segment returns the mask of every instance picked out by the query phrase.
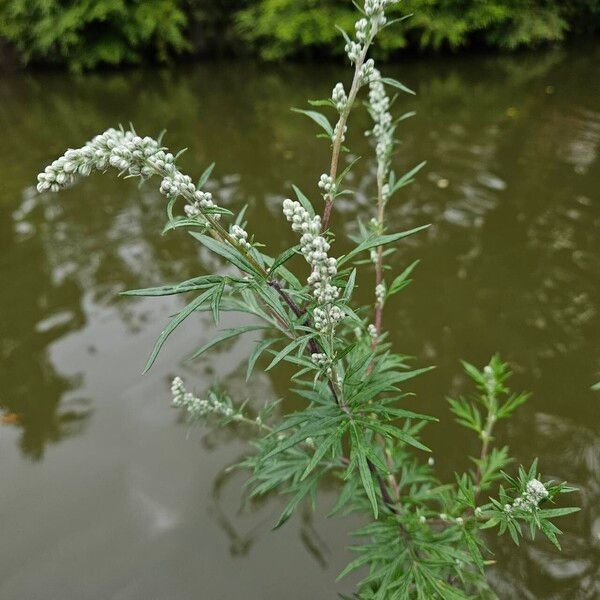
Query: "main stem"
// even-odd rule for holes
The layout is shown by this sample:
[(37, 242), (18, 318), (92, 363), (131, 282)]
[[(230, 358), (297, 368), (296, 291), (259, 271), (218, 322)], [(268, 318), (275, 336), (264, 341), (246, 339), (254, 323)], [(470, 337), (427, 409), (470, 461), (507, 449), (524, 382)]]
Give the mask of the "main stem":
[[(333, 181), (337, 180), (339, 160), (345, 128), (350, 113), (361, 85), (361, 72), (369, 47), (373, 40), (374, 34), (372, 34), (365, 44), (360, 56), (356, 62), (354, 75), (347, 101), (336, 126), (336, 134), (333, 141), (331, 162), (329, 174)], [(377, 480), (384, 503), (392, 513), (397, 514), (395, 502), (389, 493), (386, 481), (378, 472), (374, 464), (368, 459), (368, 466), (370, 471)], [(321, 231), (324, 232), (328, 229), (335, 198), (334, 192), (330, 192), (326, 197), (324, 210), (322, 218)], [(383, 182), (383, 175), (378, 175), (378, 220), (382, 224), (384, 207), (382, 190)], [(336, 401), (345, 412), (350, 414), (346, 406), (338, 400), (334, 383), (329, 378), (329, 386)], [(382, 270), (382, 248), (378, 247), (378, 284), (383, 279)], [(390, 482), (397, 498), (399, 494), (399, 488), (393, 473), (390, 477)], [(379, 323), (378, 336), (381, 330), (382, 307), (378, 317)]]
[[(333, 142), (330, 175), (335, 182), (337, 178), (338, 168), (344, 130), (352, 107), (361, 84), (361, 72), (369, 46), (372, 42), (373, 36), (371, 36), (356, 63), (354, 76), (347, 102), (338, 122), (336, 135)], [(254, 258), (250, 253), (233, 238), (219, 222), (210, 215), (204, 215), (215, 233), (221, 238), (243, 253), (255, 269), (267, 279), (269, 274)], [(367, 460), (369, 470), (377, 480), (384, 504), (392, 513), (397, 514), (395, 502), (389, 493), (386, 482), (372, 462)], [(300, 317), (307, 312), (297, 304), (285, 290), (279, 281), (270, 277), (267, 284), (273, 288), (290, 308), (296, 317)], [(352, 419), (352, 415), (343, 400), (336, 384), (336, 371), (328, 379), (328, 386), (335, 401), (346, 414)], [(327, 231), (334, 201), (334, 193), (330, 193), (327, 197), (322, 222), (322, 231)], [(382, 223), (383, 217), (382, 185), (378, 177), (378, 217)], [(308, 344), (308, 350), (312, 353), (318, 353), (321, 349), (315, 340), (311, 339)], [(395, 477), (390, 475), (391, 483), (397, 497), (398, 489)], [(378, 248), (380, 278), (382, 278), (382, 268), (381, 263), (382, 247)]]
[(497, 401), (493, 392), (490, 392), (488, 396), (488, 412), (484, 429), (481, 435), (482, 443), (478, 466), (474, 482), (475, 490), (475, 494), (479, 493), (479, 488), (483, 474), (483, 464), (488, 456), (493, 429), (497, 419), (496, 415), (497, 409)]

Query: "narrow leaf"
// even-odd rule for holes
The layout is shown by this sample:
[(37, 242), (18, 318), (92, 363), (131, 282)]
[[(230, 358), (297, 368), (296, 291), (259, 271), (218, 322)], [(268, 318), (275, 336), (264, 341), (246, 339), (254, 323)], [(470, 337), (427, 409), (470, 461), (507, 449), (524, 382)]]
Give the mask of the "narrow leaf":
[(292, 111), (298, 113), (303, 114), (307, 116), (315, 122), (327, 133), (329, 137), (333, 137), (333, 129), (331, 125), (326, 117), (320, 113), (315, 111), (292, 108)]
[(163, 345), (170, 334), (192, 313), (213, 294), (213, 289), (211, 288), (196, 298), (187, 305), (176, 315), (171, 320), (166, 327), (161, 333), (147, 361), (143, 372), (146, 373), (155, 361)]
[(253, 325), (255, 326), (244, 326), (225, 330), (195, 352), (190, 358), (190, 360), (196, 359), (208, 350), (222, 341), (235, 337), (247, 332), (257, 330), (268, 329), (264, 326)]

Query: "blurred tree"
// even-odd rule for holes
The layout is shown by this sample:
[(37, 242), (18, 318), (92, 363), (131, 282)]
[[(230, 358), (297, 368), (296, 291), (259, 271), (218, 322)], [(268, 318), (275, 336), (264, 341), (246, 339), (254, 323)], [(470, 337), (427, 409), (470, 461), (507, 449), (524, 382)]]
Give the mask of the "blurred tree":
[[(562, 40), (572, 25), (578, 29), (597, 28), (600, 17), (600, 0), (575, 0), (564, 2), (544, 0), (406, 0), (389, 12), (402, 16), (413, 13), (400, 32), (395, 28), (384, 31), (378, 41), (380, 56), (385, 57), (407, 45), (421, 49), (460, 48), (474, 44), (511, 49)], [(324, 46), (329, 47), (335, 35), (333, 24), (350, 29), (353, 8), (352, 3), (340, 0), (260, 0), (237, 14), (237, 22), (241, 35), (258, 48), (261, 55), (268, 59), (278, 59), (313, 51), (322, 51)]]
[(165, 61), (172, 52), (180, 52), (190, 47), (183, 33), (189, 19), (180, 0), (0, 0), (0, 34), (15, 45), (24, 63), (39, 62), (54, 64), (68, 64), (71, 69), (76, 71), (93, 68), (102, 65), (114, 65), (139, 62), (145, 54), (151, 53), (157, 60)]
[[(242, 54), (255, 53), (268, 60), (340, 54), (335, 25), (350, 30), (353, 26), (353, 5), (349, 0), (0, 0), (0, 38), (8, 40), (19, 53), (24, 63), (66, 64), (73, 70), (91, 69), (98, 66), (138, 63), (145, 57), (161, 61), (184, 51), (205, 55)], [(389, 12), (398, 16), (412, 15), (401, 29), (393, 28), (382, 32), (376, 51), (377, 58), (387, 58), (405, 47), (436, 50), (465, 48), (471, 46), (510, 49), (560, 41), (570, 34), (600, 30), (600, 0), (405, 0)]]

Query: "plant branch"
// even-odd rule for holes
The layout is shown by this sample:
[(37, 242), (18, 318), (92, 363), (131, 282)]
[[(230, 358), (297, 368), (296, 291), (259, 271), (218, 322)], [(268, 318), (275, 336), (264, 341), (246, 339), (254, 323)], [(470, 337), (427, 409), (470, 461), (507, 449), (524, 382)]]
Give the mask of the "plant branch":
[[(355, 70), (353, 79), (346, 103), (341, 113), (335, 129), (336, 134), (333, 140), (331, 161), (329, 174), (333, 181), (337, 180), (340, 153), (344, 136), (344, 130), (361, 84), (361, 71), (369, 48), (373, 40), (374, 35), (373, 32), (365, 43), (364, 47), (355, 65)], [(326, 194), (325, 201), (325, 206), (322, 218), (322, 223), (321, 227), (322, 233), (328, 229), (335, 197), (335, 190)]]

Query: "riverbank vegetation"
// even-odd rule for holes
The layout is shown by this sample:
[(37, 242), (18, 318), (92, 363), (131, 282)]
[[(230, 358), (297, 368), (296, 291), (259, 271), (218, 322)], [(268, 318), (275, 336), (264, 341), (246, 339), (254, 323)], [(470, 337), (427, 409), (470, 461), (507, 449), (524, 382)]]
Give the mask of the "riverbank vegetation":
[[(110, 0), (65, 1), (53, 0), (1, 0), (0, 5), (0, 41), (24, 64), (61, 66), (77, 71), (98, 67), (136, 64), (146, 60), (162, 62), (176, 58), (223, 55), (255, 55), (267, 60), (331, 56), (341, 56), (336, 42), (334, 25), (351, 28), (354, 8), (350, 0)], [(406, 0), (390, 11), (390, 16), (412, 14), (401, 29), (382, 31), (375, 53), (379, 59), (391, 59), (401, 50), (426, 51), (452, 51), (480, 47), (509, 50), (561, 42), (572, 36), (598, 31), (600, 27), (600, 0), (492, 0), (484, 2), (476, 0)]]

